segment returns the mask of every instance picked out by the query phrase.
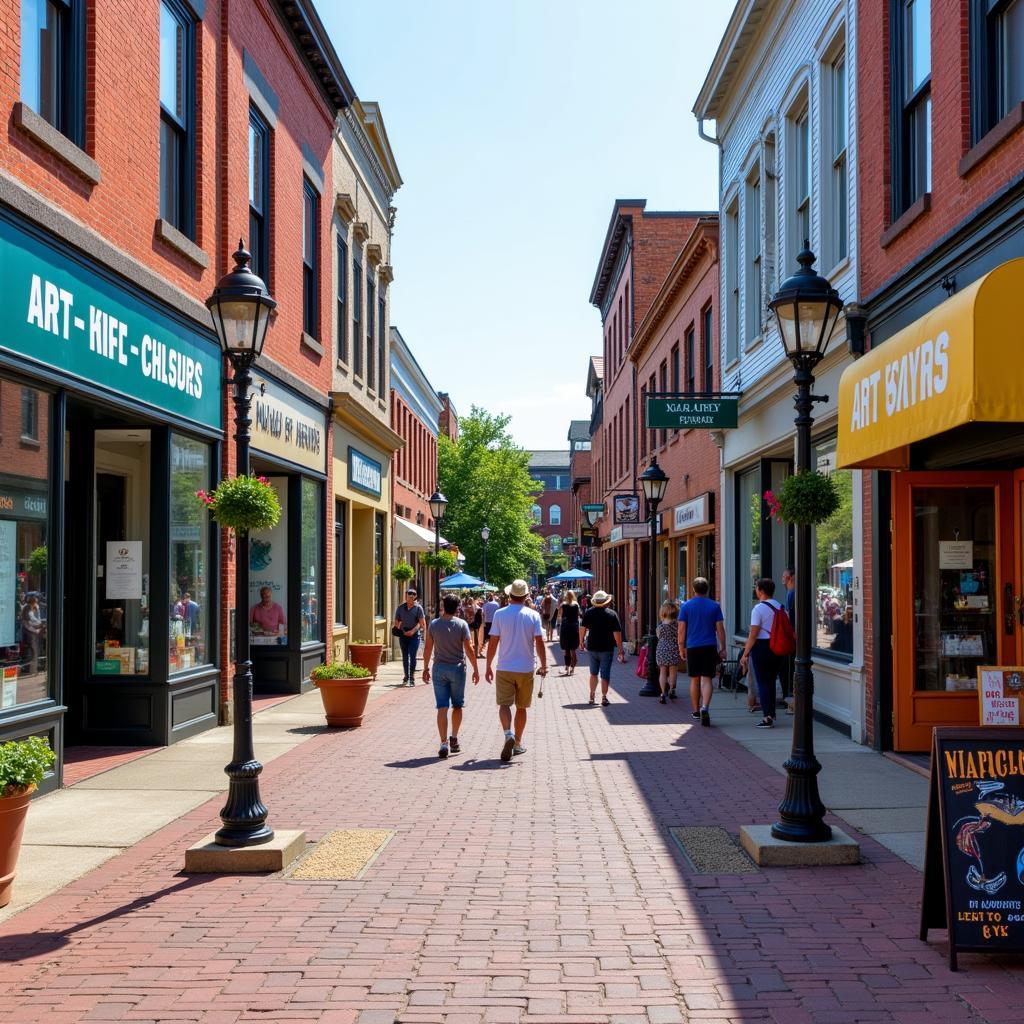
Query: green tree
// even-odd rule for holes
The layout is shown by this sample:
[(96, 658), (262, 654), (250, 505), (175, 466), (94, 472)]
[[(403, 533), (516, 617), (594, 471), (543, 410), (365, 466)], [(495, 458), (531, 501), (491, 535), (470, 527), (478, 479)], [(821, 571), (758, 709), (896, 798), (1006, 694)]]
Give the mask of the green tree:
[(466, 559), (466, 571), (478, 574), (483, 572), (481, 528), (487, 523), (491, 530), (487, 547), (488, 574), (492, 582), (504, 583), (542, 569), (544, 564), (542, 538), (531, 532), (533, 495), (542, 488), (528, 473), (528, 452), (516, 446), (507, 430), (510, 417), (492, 414), (474, 405), (469, 415), (459, 421), (459, 437), (454, 442), (444, 435), (439, 438), (438, 459), (439, 487), (449, 501), (441, 530), (446, 539), (457, 545)]
[[(848, 470), (836, 470), (831, 475), (840, 499), (839, 506), (830, 518), (815, 528), (816, 554), (817, 569), (816, 584), (827, 584), (832, 582), (829, 570), (833, 564), (848, 560), (852, 557), (853, 512), (853, 483), (852, 472)], [(833, 542), (837, 546), (833, 552)]]

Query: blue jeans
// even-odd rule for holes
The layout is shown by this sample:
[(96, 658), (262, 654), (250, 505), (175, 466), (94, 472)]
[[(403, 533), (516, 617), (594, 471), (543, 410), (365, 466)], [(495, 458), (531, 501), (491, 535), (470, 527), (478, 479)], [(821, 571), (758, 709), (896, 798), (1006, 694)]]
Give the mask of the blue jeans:
[(772, 652), (769, 639), (758, 639), (751, 648), (750, 661), (757, 687), (762, 712), (765, 717), (774, 719), (776, 715), (776, 681), (784, 667), (784, 659)]
[(605, 651), (595, 652), (587, 651), (591, 676), (600, 676), (601, 680), (609, 681), (610, 677), (612, 664), (614, 659), (615, 651)]
[(465, 699), (466, 669), (465, 664), (457, 665), (439, 663), (435, 661), (431, 671), (436, 707), (439, 710), (450, 707), (458, 709), (463, 708)]
[(399, 640), (402, 656), (404, 675), (405, 680), (414, 679), (416, 672), (416, 663), (420, 640), (419, 632), (411, 636), (401, 636)]

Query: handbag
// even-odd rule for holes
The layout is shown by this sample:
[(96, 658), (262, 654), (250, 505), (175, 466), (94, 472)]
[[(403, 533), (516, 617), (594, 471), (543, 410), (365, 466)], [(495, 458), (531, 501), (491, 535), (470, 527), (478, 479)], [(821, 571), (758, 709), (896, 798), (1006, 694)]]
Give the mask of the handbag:
[(646, 643), (641, 648), (637, 660), (635, 672), (638, 678), (646, 678), (647, 674), (647, 668), (649, 648)]
[(404, 636), (404, 632), (401, 628), (397, 626), (393, 626), (391, 630), (391, 634), (396, 637), (400, 637)]

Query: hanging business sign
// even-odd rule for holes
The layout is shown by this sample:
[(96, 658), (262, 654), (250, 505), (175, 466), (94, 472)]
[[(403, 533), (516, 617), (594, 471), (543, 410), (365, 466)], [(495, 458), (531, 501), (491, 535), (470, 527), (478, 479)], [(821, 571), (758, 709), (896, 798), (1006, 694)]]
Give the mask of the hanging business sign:
[(219, 429), (221, 425), (221, 353), (214, 341), (101, 275), (32, 234), (20, 230), (7, 219), (0, 217), (0, 303), (6, 314), (0, 343), (4, 348), (82, 380), (187, 419)]
[(738, 427), (738, 397), (687, 397), (681, 395), (667, 398), (651, 397), (646, 398), (646, 426), (650, 429), (687, 429), (691, 428), (714, 429), (729, 429)]
[(613, 495), (613, 523), (617, 525), (622, 524), (634, 524), (640, 522), (640, 499), (636, 493), (622, 493)]
[(317, 406), (294, 395), (270, 378), (256, 374), (254, 378), (254, 391), (252, 399), (252, 447), (268, 454), (325, 474), (327, 466), (327, 450), (325, 440), (325, 413)]
[(349, 486), (378, 498), (382, 495), (382, 464), (349, 446), (348, 450), (349, 460)]
[(649, 525), (645, 523), (639, 524), (628, 524), (612, 528), (609, 535), (609, 542), (614, 544), (624, 540), (635, 539), (644, 539), (649, 537), (650, 533), (650, 529)]
[(919, 937), (925, 942), (930, 928), (948, 929), (950, 969), (957, 970), (957, 952), (1024, 953), (1024, 902), (1021, 891), (1024, 879), (1024, 735), (1019, 728), (936, 728), (933, 733), (922, 902)]

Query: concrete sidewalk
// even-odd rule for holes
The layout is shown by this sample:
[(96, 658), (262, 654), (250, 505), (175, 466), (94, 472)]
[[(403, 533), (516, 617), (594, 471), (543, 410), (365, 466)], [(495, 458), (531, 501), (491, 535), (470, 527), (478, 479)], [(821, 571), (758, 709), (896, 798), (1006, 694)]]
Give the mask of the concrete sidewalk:
[[(11, 903), (0, 910), (1, 922), (74, 881), (228, 788), (224, 767), (231, 759), (233, 727), (223, 725), (33, 801), (30, 809)], [(258, 712), (254, 717), (256, 756), (265, 766), (315, 736), (328, 731), (318, 689)], [(380, 667), (369, 700), (401, 687), (402, 661), (393, 659)]]

